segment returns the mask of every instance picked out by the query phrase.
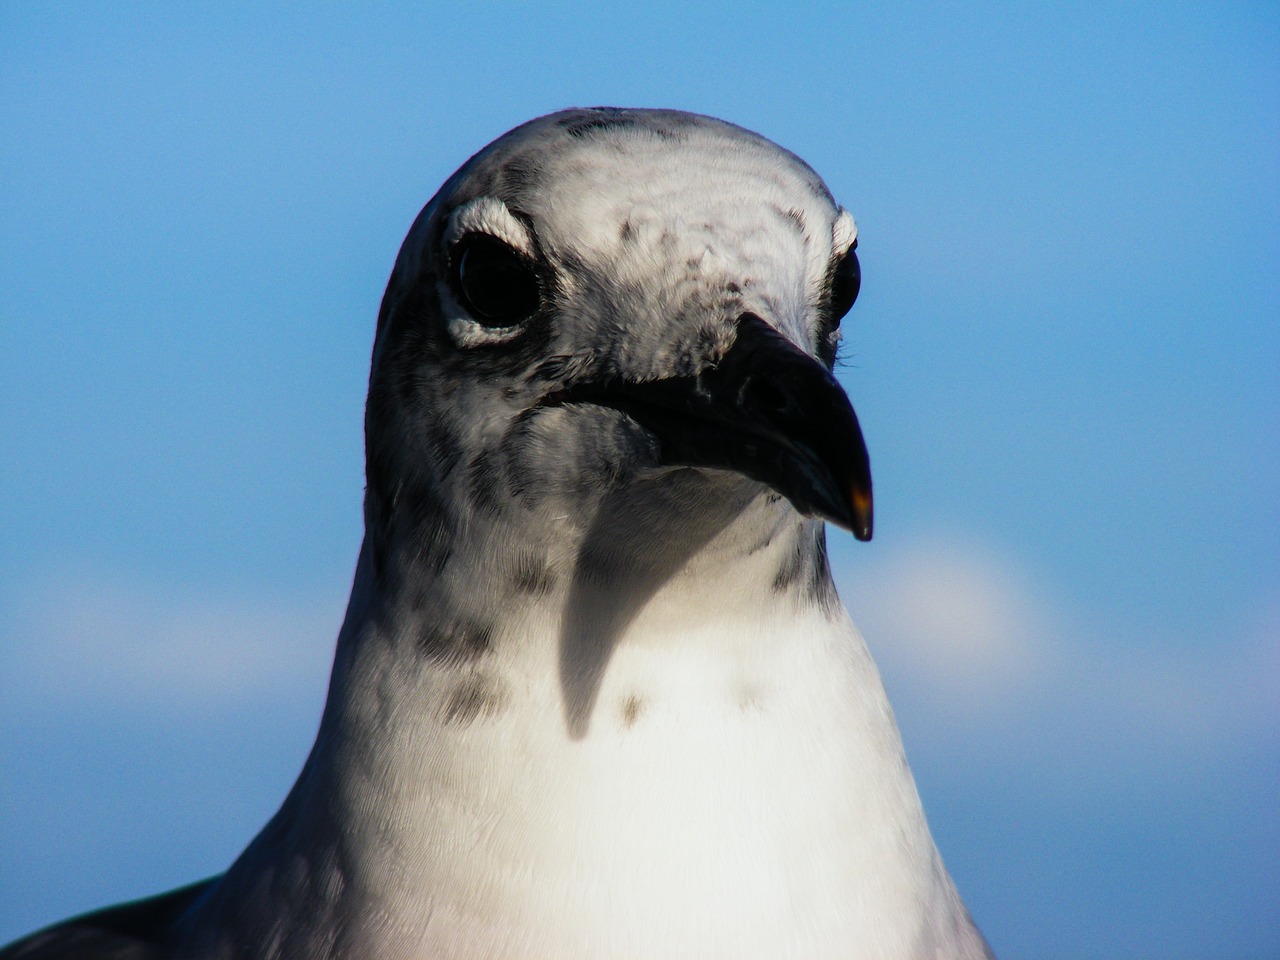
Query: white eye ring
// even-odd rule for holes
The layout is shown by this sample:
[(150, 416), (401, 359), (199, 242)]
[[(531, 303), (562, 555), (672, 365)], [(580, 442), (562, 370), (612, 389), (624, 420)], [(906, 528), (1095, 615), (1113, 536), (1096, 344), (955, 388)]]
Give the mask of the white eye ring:
[(535, 249), (528, 227), (512, 215), (504, 203), (497, 198), (482, 196), (469, 201), (453, 211), (443, 237), (444, 249), (451, 250), (458, 241), (468, 234), (485, 234), (496, 238), (530, 259), (535, 257)]
[(458, 301), (450, 283), (441, 280), (437, 286), (447, 331), (455, 343), (462, 348), (506, 343), (518, 337), (524, 330), (523, 324), (518, 324), (507, 327), (491, 327), (483, 325), (473, 318)]
[(837, 255), (842, 255), (856, 243), (858, 230), (853, 217), (848, 211), (841, 207), (832, 229), (832, 250)]
[[(482, 196), (467, 202), (452, 212), (443, 237), (443, 248), (447, 257), (452, 258), (457, 244), (469, 235), (491, 236), (532, 260), (536, 250), (528, 227), (512, 215), (504, 203), (495, 197)], [(519, 336), (524, 328), (522, 322), (505, 327), (497, 327), (481, 323), (460, 303), (452, 284), (452, 269), (446, 269), (437, 287), (447, 330), (456, 344), (463, 348), (506, 343)]]

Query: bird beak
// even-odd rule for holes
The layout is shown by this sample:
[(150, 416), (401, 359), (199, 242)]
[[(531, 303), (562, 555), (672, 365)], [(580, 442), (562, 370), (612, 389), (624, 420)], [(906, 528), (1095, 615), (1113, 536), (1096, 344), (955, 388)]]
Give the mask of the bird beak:
[(787, 498), (802, 514), (823, 518), (849, 530), (861, 541), (871, 540), (873, 522), (872, 489), (868, 454), (857, 417), (843, 389), (828, 369), (758, 317), (747, 313), (737, 322), (735, 342), (720, 360), (693, 376), (641, 382), (614, 381), (594, 387), (586, 397), (581, 387), (573, 390), (574, 397), (621, 409), (658, 438), (663, 464), (735, 470), (774, 489)]

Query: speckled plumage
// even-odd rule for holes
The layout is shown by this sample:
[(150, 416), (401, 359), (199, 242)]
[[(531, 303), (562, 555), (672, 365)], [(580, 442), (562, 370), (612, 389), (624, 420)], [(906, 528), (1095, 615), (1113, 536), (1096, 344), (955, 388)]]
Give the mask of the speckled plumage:
[[(396, 262), (378, 320), (366, 417), (366, 533), (317, 743), (284, 806), (224, 876), (166, 897), (72, 921), (0, 951), (0, 957), (144, 960), (470, 960), (474, 958), (969, 958), (987, 953), (932, 843), (877, 672), (831, 585), (821, 520), (798, 512), (801, 486), (778, 493), (737, 469), (690, 466), (625, 403), (600, 400), (611, 388), (700, 390), (754, 336), (770, 350), (770, 336), (830, 367), (837, 335), (829, 309), (833, 266), (855, 241), (854, 224), (807, 165), (765, 139), (720, 121), (675, 111), (572, 110), (526, 123), (480, 152), (443, 186), (415, 221)], [(541, 298), (534, 314), (508, 327), (476, 322), (456, 284), (458, 243), (477, 234), (495, 239), (535, 269)]]

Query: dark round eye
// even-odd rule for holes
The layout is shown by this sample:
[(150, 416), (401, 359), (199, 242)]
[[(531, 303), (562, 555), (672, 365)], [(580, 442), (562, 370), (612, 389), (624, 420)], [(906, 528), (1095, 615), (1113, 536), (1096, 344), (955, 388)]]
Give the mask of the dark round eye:
[(497, 238), (484, 234), (472, 234), (461, 239), (455, 248), (452, 259), (455, 288), (463, 306), (475, 320), (487, 327), (510, 327), (526, 319), (538, 310), (540, 303), (540, 289), (537, 277), (528, 261), (508, 245)]
[(833, 272), (831, 292), (831, 312), (832, 322), (837, 325), (852, 307), (858, 295), (861, 281), (860, 265), (854, 249), (852, 246), (838, 261)]

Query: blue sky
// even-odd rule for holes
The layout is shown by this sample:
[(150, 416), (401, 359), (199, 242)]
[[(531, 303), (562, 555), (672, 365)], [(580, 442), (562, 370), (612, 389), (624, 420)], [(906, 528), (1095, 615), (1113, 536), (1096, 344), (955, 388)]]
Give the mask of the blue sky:
[(3, 5), (0, 14), (0, 634), (0, 941), (74, 911), (162, 889), (222, 869), (275, 809), (310, 746), (360, 533), (362, 401), (377, 303), (403, 233), (443, 179), (480, 146), (524, 119), (568, 105), (669, 106), (717, 115), (765, 134), (810, 161), (858, 220), (865, 286), (848, 322), (841, 371), (867, 433), (877, 484), (877, 534), (869, 546), (832, 536), (838, 584), (883, 668), (935, 834), (973, 912), (1002, 958), (1255, 958), (1280, 956), (1280, 268), (1280, 14), (1274, 4), (951, 4), (675, 5), (310, 5), (306, 12), (269, 3), (223, 10), (179, 4)]

